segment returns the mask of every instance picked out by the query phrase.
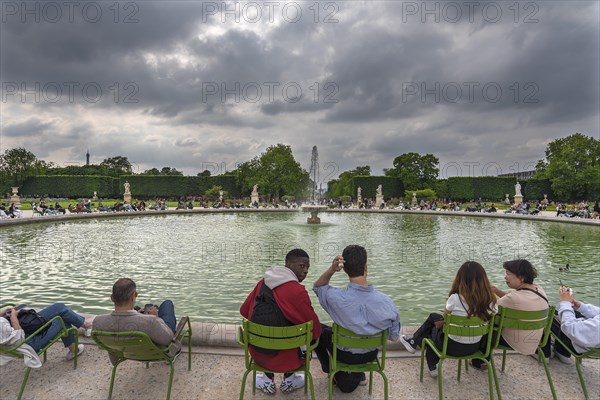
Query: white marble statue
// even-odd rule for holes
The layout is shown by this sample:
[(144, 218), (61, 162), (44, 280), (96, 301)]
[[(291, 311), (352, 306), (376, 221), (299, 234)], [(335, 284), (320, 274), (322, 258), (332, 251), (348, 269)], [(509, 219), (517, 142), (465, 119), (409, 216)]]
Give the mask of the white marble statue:
[(131, 194), (130, 189), (130, 185), (128, 181), (127, 180), (124, 184), (124, 194)]
[(256, 183), (253, 187), (252, 196), (258, 196), (258, 189), (257, 191), (258, 186)]
[(378, 186), (376, 190), (376, 195), (377, 195), (381, 196), (382, 194), (382, 186), (381, 184), (379, 185)]
[(517, 182), (515, 186), (515, 196), (522, 196), (521, 190), (521, 186), (517, 180)]

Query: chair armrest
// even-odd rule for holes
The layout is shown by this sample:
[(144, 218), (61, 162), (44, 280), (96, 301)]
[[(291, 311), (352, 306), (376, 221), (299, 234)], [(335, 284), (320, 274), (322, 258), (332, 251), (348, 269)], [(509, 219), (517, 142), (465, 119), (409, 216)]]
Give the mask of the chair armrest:
[(182, 333), (187, 323), (188, 328), (190, 324), (189, 317), (186, 316), (181, 318), (176, 329), (173, 339), (178, 340), (182, 337)]
[(319, 343), (319, 337), (311, 342), (309, 347), (307, 348), (307, 352), (313, 351), (318, 345)]
[(240, 325), (236, 333), (236, 339), (237, 343), (241, 346), (244, 346), (245, 344), (242, 339), (243, 337), (243, 329)]
[(14, 351), (15, 350), (22, 345), (39, 333), (45, 328), (50, 326), (54, 321), (58, 319), (60, 322), (64, 331), (66, 328), (64, 324), (64, 322), (60, 316), (55, 316), (47, 322), (41, 327), (33, 333), (26, 337), (21, 341), (15, 344), (11, 347), (6, 350), (10, 351)]

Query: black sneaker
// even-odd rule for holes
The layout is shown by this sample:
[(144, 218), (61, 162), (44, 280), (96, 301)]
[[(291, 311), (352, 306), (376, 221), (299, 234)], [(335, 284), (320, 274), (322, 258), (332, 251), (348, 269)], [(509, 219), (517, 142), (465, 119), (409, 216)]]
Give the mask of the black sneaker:
[(417, 345), (412, 337), (409, 338), (404, 335), (400, 336), (400, 341), (409, 353), (415, 353), (417, 349)]

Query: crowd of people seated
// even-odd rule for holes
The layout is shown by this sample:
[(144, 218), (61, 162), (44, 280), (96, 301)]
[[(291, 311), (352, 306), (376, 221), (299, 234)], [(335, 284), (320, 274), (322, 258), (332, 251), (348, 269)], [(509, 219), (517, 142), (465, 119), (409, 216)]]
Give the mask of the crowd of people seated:
[[(467, 205), (451, 199), (421, 200), (417, 202), (406, 202), (402, 200), (392, 199), (383, 200), (378, 206), (372, 198), (366, 198), (357, 204), (349, 200), (345, 203), (340, 199), (323, 199), (318, 203), (330, 208), (347, 209), (356, 207), (360, 209), (386, 209), (409, 210), (442, 211), (458, 211), (492, 213), (499, 212), (495, 203), (488, 203), (480, 198), (472, 201)], [(118, 212), (156, 210), (168, 210), (167, 199), (157, 198), (147, 206), (144, 200), (128, 203), (119, 201), (111, 206), (105, 205), (101, 201), (96, 205), (89, 199), (80, 201), (63, 208), (57, 200), (53, 204), (43, 199), (31, 203), (34, 216), (63, 215), (68, 213)], [(191, 210), (195, 208), (233, 209), (250, 208), (284, 208), (293, 209), (301, 207), (301, 203), (287, 199), (278, 202), (274, 200), (249, 203), (244, 202), (240, 199), (219, 199), (211, 202), (204, 196), (189, 196), (179, 198), (176, 210)], [(598, 201), (594, 203), (583, 201), (577, 204), (569, 205), (562, 203), (556, 203), (556, 216), (575, 218), (589, 218), (596, 219), (600, 218), (600, 205)], [(548, 208), (549, 203), (547, 199), (534, 202), (526, 201), (519, 204), (513, 204), (503, 211), (506, 214), (537, 215)], [(22, 213), (13, 203), (8, 206), (4, 202), (0, 207), (0, 218), (4, 219), (21, 217)]]
[(6, 203), (2, 203), (0, 206), (0, 218), (4, 219), (5, 218), (20, 218), (22, 214), (21, 210), (18, 209), (14, 203), (12, 203), (7, 208)]
[[(333, 258), (330, 265), (311, 286), (319, 302), (334, 323), (360, 335), (373, 335), (386, 330), (388, 340), (401, 342), (408, 352), (416, 353), (426, 337), (439, 347), (444, 341), (443, 324), (449, 314), (489, 320), (498, 310), (498, 306), (527, 311), (547, 310), (550, 306), (545, 290), (533, 281), (539, 276), (536, 269), (528, 260), (520, 259), (503, 262), (505, 284), (510, 290), (506, 291), (492, 284), (484, 267), (476, 261), (467, 261), (458, 268), (442, 313), (433, 312), (412, 335), (400, 335), (400, 312), (390, 297), (376, 289), (368, 280), (370, 268), (366, 249), (358, 245), (350, 245)], [(312, 321), (312, 336), (316, 354), (324, 374), (329, 374), (333, 348), (332, 327), (320, 322), (303, 282), (309, 275), (310, 259), (307, 252), (297, 247), (286, 254), (284, 265), (268, 268), (240, 307), (241, 316), (257, 324), (269, 326), (290, 326)], [(181, 351), (181, 346), (174, 334), (176, 330), (175, 305), (167, 299), (159, 307), (149, 303), (143, 308), (136, 306), (138, 294), (135, 282), (128, 278), (120, 278), (113, 284), (111, 298), (115, 306), (113, 313), (96, 317), (92, 325), (64, 304), (55, 304), (39, 312), (45, 318), (61, 316), (66, 325), (92, 330), (117, 332), (135, 330), (145, 332), (156, 345), (169, 351), (169, 356), (175, 358)], [(561, 286), (559, 291), (560, 300), (552, 329), (564, 345), (548, 343), (543, 351), (548, 360), (554, 353), (560, 363), (571, 363), (570, 354), (581, 354), (600, 347), (600, 308), (577, 300), (569, 288)], [(279, 390), (287, 394), (304, 386), (306, 379), (303, 373), (295, 371), (311, 356), (300, 349), (270, 350), (250, 346), (249, 351), (255, 363), (271, 372), (257, 373), (253, 383), (257, 389), (273, 395)], [(58, 325), (28, 339), (18, 320), (19, 309), (9, 306), (0, 310), (0, 346), (10, 347), (20, 343), (19, 351), (26, 355), (24, 360), (27, 366), (38, 369), (41, 365), (37, 352), (58, 333)], [(499, 342), (521, 354), (535, 356), (544, 329), (523, 334), (513, 329), (503, 328)], [(447, 351), (450, 355), (465, 356), (479, 351), (487, 342), (487, 336), (449, 336)], [(337, 349), (337, 360), (349, 364), (361, 364), (376, 360), (381, 348), (356, 349), (343, 347)], [(361, 372), (336, 372), (332, 381), (341, 392), (350, 393), (366, 383), (366, 375)], [(427, 347), (425, 354), (430, 375), (437, 378), (439, 357)], [(83, 352), (83, 344), (76, 348), (71, 334), (62, 339), (67, 349), (67, 360)], [(343, 272), (347, 277), (348, 284), (340, 288), (329, 284), (334, 275)], [(471, 360), (474, 369), (485, 370), (487, 365), (481, 360)], [(1, 366), (15, 358), (3, 355), (0, 359)], [(275, 373), (282, 373), (280, 384), (275, 383)]]
[(562, 216), (572, 218), (576, 217), (583, 218), (591, 218), (596, 219), (600, 218), (600, 205), (598, 201), (595, 202), (593, 206), (587, 201), (582, 201), (582, 202), (568, 206), (563, 203), (559, 203), (556, 208), (557, 212), (556, 216)]

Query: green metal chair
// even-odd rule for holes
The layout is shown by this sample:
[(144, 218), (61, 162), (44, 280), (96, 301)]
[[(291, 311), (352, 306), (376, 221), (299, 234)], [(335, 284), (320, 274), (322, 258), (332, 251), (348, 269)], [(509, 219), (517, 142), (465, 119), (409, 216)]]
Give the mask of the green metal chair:
[(247, 320), (243, 320), (242, 325), (238, 330), (237, 339), (238, 343), (244, 348), (246, 370), (243, 377), (240, 393), (240, 400), (244, 397), (245, 386), (248, 375), (252, 370), (253, 374), (253, 396), (256, 391), (255, 383), (257, 371), (272, 373), (276, 372), (267, 369), (257, 364), (252, 358), (249, 352), (249, 345), (266, 349), (275, 350), (284, 350), (300, 348), (302, 346), (306, 346), (306, 351), (305, 364), (293, 371), (287, 372), (304, 372), (306, 381), (304, 388), (304, 393), (307, 393), (307, 383), (310, 387), (311, 400), (315, 398), (313, 380), (310, 370), (311, 351), (317, 346), (317, 342), (311, 345), (312, 337), (312, 321), (293, 326), (279, 327), (268, 326), (257, 324)]
[[(468, 360), (477, 359), (483, 361), (488, 367), (488, 383), (490, 400), (493, 400), (493, 373), (488, 359), (491, 350), (494, 315), (488, 322), (476, 317), (470, 317), (447, 314), (444, 319), (444, 327), (443, 325), (444, 339), (441, 350), (436, 347), (432, 339), (427, 338), (423, 340), (421, 347), (421, 356), (420, 379), (422, 383), (425, 361), (425, 356), (426, 348), (429, 347), (440, 359), (437, 367), (438, 371), (438, 394), (440, 400), (443, 398), (442, 385), (442, 368), (443, 362), (447, 359), (452, 359), (459, 360), (457, 379), (460, 383), (462, 359), (464, 360), (466, 370)], [(452, 356), (446, 353), (449, 339), (448, 335), (465, 336), (469, 337), (478, 336), (484, 336), (486, 339), (486, 347), (484, 352), (478, 351), (472, 354), (464, 356)]]
[(575, 363), (580, 382), (585, 398), (589, 400), (587, 389), (581, 369), (581, 364), (583, 359), (588, 358), (600, 358), (600, 348), (594, 348), (587, 352), (582, 354), (578, 354), (573, 351), (569, 346), (565, 345), (563, 341), (556, 335), (552, 332), (552, 336), (554, 337), (555, 341), (561, 344), (575, 359)]
[[(551, 331), (551, 326), (555, 308), (553, 305), (548, 309), (537, 311), (524, 311), (498, 306), (499, 310), (495, 320), (495, 342), (493, 348), (503, 351), (501, 372), (505, 372), (506, 352), (514, 349), (500, 344), (501, 333), (504, 328), (515, 329), (525, 331), (544, 329), (544, 333), (536, 351), (539, 359), (543, 363), (551, 391), (554, 400), (557, 399), (552, 379), (545, 356), (542, 349), (546, 344)], [(497, 371), (494, 360), (494, 352), (492, 351), (490, 355), (496, 389), (499, 400), (502, 399)], [(527, 331), (522, 334), (527, 335)]]
[[(332, 327), (333, 337), (333, 353), (330, 357), (330, 366), (328, 390), (329, 390), (329, 399), (331, 400), (333, 395), (333, 380), (336, 373), (341, 371), (346, 372), (369, 372), (369, 395), (372, 395), (373, 372), (377, 372), (382, 376), (384, 384), (384, 398), (388, 400), (388, 384), (387, 377), (384, 372), (385, 364), (387, 341), (387, 329), (372, 335), (363, 335), (355, 333), (334, 323)], [(362, 364), (349, 364), (338, 361), (337, 356), (338, 346), (343, 348), (362, 349), (376, 348), (381, 347), (378, 357), (374, 360), (368, 363)]]
[[(172, 341), (166, 348), (161, 348), (156, 345), (145, 332), (137, 331), (126, 331), (120, 332), (93, 330), (92, 337), (99, 347), (107, 351), (117, 359), (112, 369), (111, 379), (108, 398), (110, 400), (112, 396), (117, 367), (122, 361), (131, 360), (145, 362), (147, 369), (150, 362), (166, 361), (170, 367), (170, 373), (167, 396), (167, 400), (171, 399), (170, 398), (174, 372), (174, 365), (175, 357), (169, 356), (169, 351), (174, 343)], [(191, 370), (191, 341), (192, 331), (190, 322), (188, 317), (183, 317), (179, 323), (174, 338), (181, 342), (185, 338), (187, 338), (188, 350), (188, 371)]]
[[(56, 342), (60, 339), (67, 336), (72, 333), (75, 338), (75, 347), (77, 350), (78, 344), (78, 329), (74, 327), (66, 328), (64, 322), (60, 316), (55, 316), (40, 328), (33, 333), (29, 335), (21, 341), (15, 344), (10, 347), (0, 346), (0, 354), (11, 357), (23, 359), (24, 358), (24, 354), (18, 352), (17, 348), (26, 343), (30, 339), (52, 324), (55, 320), (59, 320), (61, 325), (61, 330), (42, 348), (36, 353), (43, 356), (44, 363), (47, 359), (46, 351)], [(17, 399), (21, 399), (31, 371), (31, 367), (27, 367), (20, 389)], [(78, 352), (75, 350), (75, 356), (73, 360), (75, 370), (77, 366)], [(6, 306), (14, 306), (14, 304), (2, 304), (0, 308), (4, 308)]]

